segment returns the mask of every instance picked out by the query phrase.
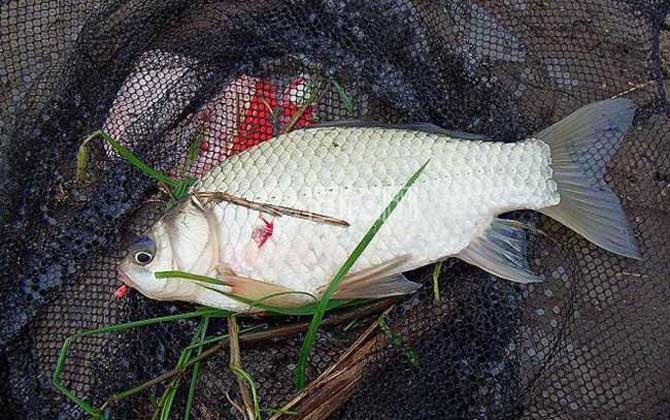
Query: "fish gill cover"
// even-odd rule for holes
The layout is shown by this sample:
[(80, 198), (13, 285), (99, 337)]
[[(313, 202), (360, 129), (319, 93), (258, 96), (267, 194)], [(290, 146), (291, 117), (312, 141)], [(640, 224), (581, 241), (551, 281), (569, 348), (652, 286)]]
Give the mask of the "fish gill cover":
[[(535, 265), (547, 276), (543, 283), (526, 286), (512, 285), (458, 261), (414, 271), (409, 277), (425, 285), (418, 294), (380, 306), (356, 318), (340, 313), (321, 329), (309, 364), (307, 393), (298, 393), (293, 380), (302, 334), (283, 335), (267, 340), (241, 337), (243, 367), (255, 383), (261, 409), (288, 409), (261, 412), (264, 418), (381, 418), (666, 419), (670, 413), (670, 243), (670, 105), (667, 98), (670, 73), (670, 4), (660, 1), (455, 0), (435, 1), (384, 0), (258, 1), (8, 1), (0, 4), (0, 211), (1, 229), (0, 402), (2, 418), (87, 418), (81, 407), (55, 390), (51, 378), (64, 340), (79, 331), (192, 310), (189, 305), (154, 302), (132, 291), (123, 299), (113, 298), (119, 284), (114, 271), (130, 237), (143, 231), (164, 212), (155, 182), (122, 161), (108, 145), (92, 142), (86, 179), (76, 180), (77, 152), (83, 138), (102, 128), (149, 164), (175, 177), (198, 176), (225, 159), (280, 133), (320, 122), (349, 119), (395, 122), (428, 122), (506, 142), (525, 137), (592, 101), (617, 96), (630, 97), (639, 107), (633, 127), (616, 153), (601, 151), (608, 160), (606, 178), (630, 215), (642, 253), (641, 262), (609, 254), (547, 218), (523, 211), (514, 215), (543, 229), (552, 240), (532, 245)], [(65, 386), (98, 408), (116, 393), (172, 370), (196, 329), (196, 321), (183, 321), (76, 339), (60, 376)], [(241, 389), (230, 367), (227, 346), (204, 361), (192, 402), (188, 396), (189, 370), (175, 396), (173, 418), (181, 416), (189, 403), (191, 419), (237, 418)], [(151, 418), (170, 380), (150, 385), (145, 391), (105, 406), (108, 418)], [(304, 319), (271, 318), (259, 321), (240, 319), (242, 330), (253, 325), (280, 330)], [(226, 333), (225, 321), (213, 319), (206, 336)]]

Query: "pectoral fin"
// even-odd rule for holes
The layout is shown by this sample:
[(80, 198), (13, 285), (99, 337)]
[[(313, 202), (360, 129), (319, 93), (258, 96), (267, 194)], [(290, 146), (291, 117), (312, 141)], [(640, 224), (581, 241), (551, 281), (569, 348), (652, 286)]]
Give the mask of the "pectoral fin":
[(457, 257), (488, 272), (505, 279), (520, 283), (530, 283), (542, 281), (531, 269), (529, 262), (529, 252), (528, 239), (539, 232), (538, 231), (519, 222), (496, 218), (482, 235), (471, 242), (468, 247), (459, 253)]
[(232, 270), (225, 266), (221, 266), (216, 269), (218, 274), (217, 278), (226, 285), (231, 295), (243, 298), (243, 299), (268, 305), (287, 307), (298, 307), (314, 302), (317, 298), (306, 293), (295, 291), (279, 285), (251, 278), (236, 275)]

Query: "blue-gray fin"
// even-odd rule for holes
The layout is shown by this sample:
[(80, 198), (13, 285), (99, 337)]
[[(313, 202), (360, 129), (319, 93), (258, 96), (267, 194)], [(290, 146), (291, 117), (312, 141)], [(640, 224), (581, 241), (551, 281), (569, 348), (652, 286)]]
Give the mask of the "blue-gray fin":
[(538, 282), (542, 280), (539, 276), (532, 271), (529, 262), (529, 247), (528, 240), (531, 235), (541, 233), (534, 228), (519, 222), (497, 218), (494, 218), (490, 225), (479, 237), (474, 239), (469, 245), (456, 256), (460, 259), (499, 277), (515, 282), (524, 284)]
[(355, 120), (344, 120), (325, 122), (312, 125), (304, 128), (307, 129), (332, 127), (347, 128), (380, 128), (413, 131), (418, 131), (433, 134), (444, 135), (454, 139), (473, 140), (479, 140), (484, 141), (489, 140), (486, 136), (478, 134), (468, 133), (456, 130), (449, 130), (428, 122), (421, 122), (397, 124), (373, 121)]

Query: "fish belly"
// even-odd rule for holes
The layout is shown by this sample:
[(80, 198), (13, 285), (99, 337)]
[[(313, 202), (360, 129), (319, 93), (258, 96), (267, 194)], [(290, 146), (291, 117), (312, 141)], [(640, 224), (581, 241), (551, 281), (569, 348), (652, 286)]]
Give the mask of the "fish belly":
[(284, 135), (230, 159), (211, 171), (194, 186), (194, 191), (221, 191), (250, 200), (315, 212), (345, 220), (351, 225), (347, 227), (326, 224), (288, 216), (276, 217), (224, 201), (214, 209), (221, 231), (221, 261), (238, 274), (312, 293), (330, 280), (395, 194), (423, 163), (430, 162), (354, 266), (352, 273), (404, 255), (412, 256), (398, 271), (413, 269), (457, 254), (484, 231), (497, 214), (518, 209), (537, 209), (557, 204), (559, 200), (556, 183), (551, 180), (549, 146), (538, 140), (530, 139), (514, 143), (501, 143), (464, 140), (422, 132), (383, 128), (344, 128), (330, 127), (305, 130)]

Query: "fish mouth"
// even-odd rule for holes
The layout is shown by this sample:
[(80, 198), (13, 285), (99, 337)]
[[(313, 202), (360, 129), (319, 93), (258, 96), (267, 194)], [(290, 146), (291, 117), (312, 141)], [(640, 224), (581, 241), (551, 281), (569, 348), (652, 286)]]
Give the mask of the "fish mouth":
[(124, 283), (125, 284), (131, 287), (135, 287), (134, 283), (130, 277), (126, 273), (121, 270), (117, 270), (117, 279)]

